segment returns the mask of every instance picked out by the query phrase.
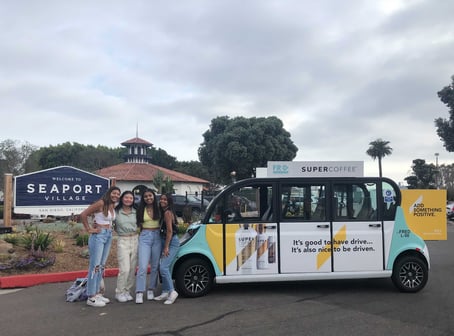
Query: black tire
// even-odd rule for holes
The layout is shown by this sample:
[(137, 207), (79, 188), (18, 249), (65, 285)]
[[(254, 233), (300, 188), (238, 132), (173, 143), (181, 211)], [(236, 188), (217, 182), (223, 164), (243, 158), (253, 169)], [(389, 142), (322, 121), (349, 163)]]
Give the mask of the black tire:
[(214, 274), (212, 269), (208, 262), (199, 258), (192, 258), (194, 259), (189, 259), (178, 265), (175, 275), (175, 283), (178, 293), (186, 297), (198, 297), (206, 295), (212, 288), (214, 283)]
[(400, 291), (405, 292), (417, 292), (424, 288), (428, 280), (428, 266), (421, 257), (415, 256), (403, 256), (398, 259), (395, 264), (393, 269), (392, 280), (394, 284)]

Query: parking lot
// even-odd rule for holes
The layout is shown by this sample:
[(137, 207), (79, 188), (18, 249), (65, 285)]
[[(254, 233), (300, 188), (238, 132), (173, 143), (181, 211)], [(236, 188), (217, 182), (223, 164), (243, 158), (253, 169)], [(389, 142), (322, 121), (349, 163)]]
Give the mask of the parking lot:
[[(146, 301), (142, 306), (131, 303), (112, 303), (104, 308), (91, 308), (82, 303), (66, 303), (64, 294), (70, 283), (47, 284), (19, 290), (0, 290), (0, 326), (2, 335), (79, 335), (83, 334), (110, 335), (197, 335), (213, 334), (218, 335), (374, 335), (454, 335), (454, 296), (451, 279), (454, 272), (454, 247), (449, 240), (453, 238), (453, 226), (448, 224), (448, 241), (429, 241), (432, 267), (428, 284), (424, 290), (415, 294), (398, 293), (389, 279), (330, 281), (316, 281), (292, 283), (236, 285), (217, 286), (208, 296), (195, 299), (180, 298), (172, 305), (167, 306), (155, 301)], [(112, 298), (116, 278), (107, 278), (107, 296)]]

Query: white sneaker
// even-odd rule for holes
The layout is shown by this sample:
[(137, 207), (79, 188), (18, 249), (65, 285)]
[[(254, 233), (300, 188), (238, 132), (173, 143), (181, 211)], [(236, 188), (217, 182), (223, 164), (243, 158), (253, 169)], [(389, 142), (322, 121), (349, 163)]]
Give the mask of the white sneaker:
[(153, 290), (148, 290), (147, 293), (147, 300), (153, 300), (154, 298), (154, 294)]
[(136, 296), (135, 303), (138, 304), (142, 304), (143, 302), (143, 293), (139, 292), (135, 294), (137, 295)]
[(88, 306), (97, 307), (102, 307), (106, 306), (106, 303), (100, 300), (98, 296), (93, 296), (95, 297), (88, 298), (86, 302), (86, 303)]
[(124, 294), (127, 300), (127, 301), (131, 301), (134, 300), (134, 299), (129, 292), (125, 292)]
[(98, 299), (106, 304), (110, 303), (110, 299), (109, 299), (105, 297), (101, 294), (97, 294), (96, 296)]
[(176, 299), (177, 299), (178, 295), (178, 294), (174, 289), (170, 294), (168, 298), (164, 303), (165, 304), (173, 304)]
[(116, 300), (121, 303), (127, 302), (128, 301), (127, 298), (126, 293), (119, 293), (115, 295)]
[(163, 292), (158, 296), (153, 299), (159, 301), (163, 300), (167, 300), (168, 296), (169, 298), (169, 293), (167, 292)]

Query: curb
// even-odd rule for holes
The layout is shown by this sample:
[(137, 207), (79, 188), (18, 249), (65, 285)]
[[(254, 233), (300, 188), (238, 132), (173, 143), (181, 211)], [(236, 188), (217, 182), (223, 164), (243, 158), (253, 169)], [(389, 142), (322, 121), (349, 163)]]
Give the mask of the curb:
[[(48, 283), (66, 282), (73, 281), (77, 278), (86, 277), (87, 275), (87, 269), (82, 271), (75, 271), (59, 273), (30, 274), (0, 277), (0, 289), (21, 288), (25, 287), (29, 287), (41, 284)], [(104, 275), (106, 277), (113, 277), (118, 275), (118, 268), (112, 268), (110, 269), (106, 269)]]

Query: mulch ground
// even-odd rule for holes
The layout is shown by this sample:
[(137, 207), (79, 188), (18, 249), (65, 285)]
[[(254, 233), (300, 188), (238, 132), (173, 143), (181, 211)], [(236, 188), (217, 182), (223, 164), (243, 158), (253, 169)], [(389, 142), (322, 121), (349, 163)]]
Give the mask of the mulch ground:
[[(21, 268), (16, 268), (0, 270), (0, 277), (5, 276), (26, 274), (49, 273), (54, 273), (74, 271), (88, 270), (88, 246), (77, 246), (75, 236), (79, 233), (83, 233), (83, 231), (76, 228), (58, 230), (57, 225), (55, 230), (49, 230), (50, 234), (53, 238), (53, 244), (50, 249), (44, 256), (46, 258), (51, 258), (55, 257), (55, 261), (53, 265), (49, 265), (45, 267), (37, 267), (32, 264), (27, 267)], [(116, 238), (114, 234), (114, 239), (112, 243), (111, 251), (106, 264), (106, 268), (117, 268), (117, 253)], [(24, 260), (30, 257), (30, 252), (22, 247), (16, 245), (11, 256), (13, 261)], [(46, 230), (50, 226), (44, 227), (44, 224), (41, 229)], [(2, 258), (2, 265), (7, 262)], [(21, 231), (15, 234), (20, 234)], [(61, 248), (56, 248), (57, 245)]]

